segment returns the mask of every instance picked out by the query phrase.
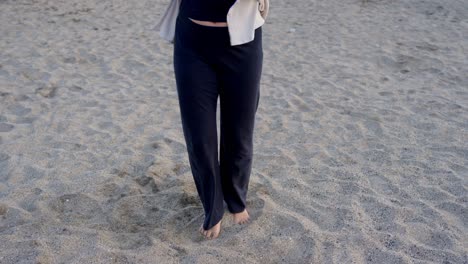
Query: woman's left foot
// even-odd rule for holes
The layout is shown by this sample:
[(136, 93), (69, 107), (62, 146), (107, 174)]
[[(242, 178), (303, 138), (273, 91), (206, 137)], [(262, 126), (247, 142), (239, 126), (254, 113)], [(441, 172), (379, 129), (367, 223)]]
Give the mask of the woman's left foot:
[(250, 218), (250, 217), (246, 209), (243, 209), (245, 210), (239, 213), (234, 213), (233, 216), (233, 220), (235, 224), (245, 224), (249, 222)]

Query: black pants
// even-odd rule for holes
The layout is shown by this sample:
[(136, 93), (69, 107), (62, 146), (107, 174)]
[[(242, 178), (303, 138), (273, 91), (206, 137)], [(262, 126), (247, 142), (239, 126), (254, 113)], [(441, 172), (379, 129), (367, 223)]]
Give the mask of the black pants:
[[(230, 45), (228, 28), (207, 26), (196, 24), (187, 17), (181, 14), (177, 17), (174, 45), (174, 69), (182, 124), (191, 170), (205, 213), (204, 229), (208, 230), (220, 221), (224, 213), (223, 199), (226, 203), (228, 210), (232, 213), (242, 212), (246, 206), (246, 198), (252, 165), (254, 121), (260, 98), (260, 81), (263, 60), (262, 39), (262, 27), (255, 29), (255, 39), (250, 42), (234, 46)], [(216, 117), (218, 94), (220, 98), (220, 155), (218, 163), (218, 146)]]

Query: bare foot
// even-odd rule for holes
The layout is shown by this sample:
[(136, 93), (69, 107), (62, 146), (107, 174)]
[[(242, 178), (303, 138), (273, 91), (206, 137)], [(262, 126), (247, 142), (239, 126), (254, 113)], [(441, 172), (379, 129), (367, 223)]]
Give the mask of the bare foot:
[(209, 239), (213, 239), (218, 237), (221, 229), (221, 224), (222, 220), (220, 220), (217, 224), (210, 229), (208, 230), (204, 230), (203, 228), (203, 224), (200, 226), (199, 231), (201, 234), (205, 236), (205, 238)]
[(250, 217), (246, 209), (243, 209), (245, 210), (239, 213), (234, 213), (233, 216), (233, 220), (235, 224), (244, 224), (249, 222), (250, 218)]

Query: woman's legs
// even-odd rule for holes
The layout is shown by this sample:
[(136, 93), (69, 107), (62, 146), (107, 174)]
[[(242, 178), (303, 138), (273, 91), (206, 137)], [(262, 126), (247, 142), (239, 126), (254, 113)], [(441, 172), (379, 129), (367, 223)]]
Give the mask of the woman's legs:
[[(197, 24), (185, 17), (178, 17), (174, 47), (174, 68), (183, 130), (188, 152), (191, 170), (201, 200), (205, 211), (205, 218), (202, 229), (207, 230), (217, 226), (224, 214), (223, 198), (231, 213), (240, 213), (245, 209), (248, 184), (251, 171), (253, 150), (253, 134), (255, 114), (258, 106), (260, 93), (259, 86), (263, 58), (261, 28), (256, 28), (254, 41), (241, 45), (230, 46), (228, 28), (204, 26)], [(216, 114), (218, 93), (220, 95), (221, 113), (221, 137), (220, 164), (218, 160)]]

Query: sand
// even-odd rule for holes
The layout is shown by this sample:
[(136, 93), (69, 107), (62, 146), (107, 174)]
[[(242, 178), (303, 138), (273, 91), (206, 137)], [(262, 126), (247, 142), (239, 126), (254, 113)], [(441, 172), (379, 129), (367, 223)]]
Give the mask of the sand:
[(3, 0), (0, 4), (0, 197), (0, 263), (379, 263), (467, 263), (468, 96), (468, 2), (461, 0), (331, 1), (273, 1), (263, 33), (264, 63), (254, 145), (254, 161), (247, 201), (252, 220), (248, 226), (233, 225), (226, 210), (220, 238), (206, 241), (197, 231), (204, 217), (191, 174), (181, 127), (172, 60), (173, 47), (152, 30), (169, 1)]

